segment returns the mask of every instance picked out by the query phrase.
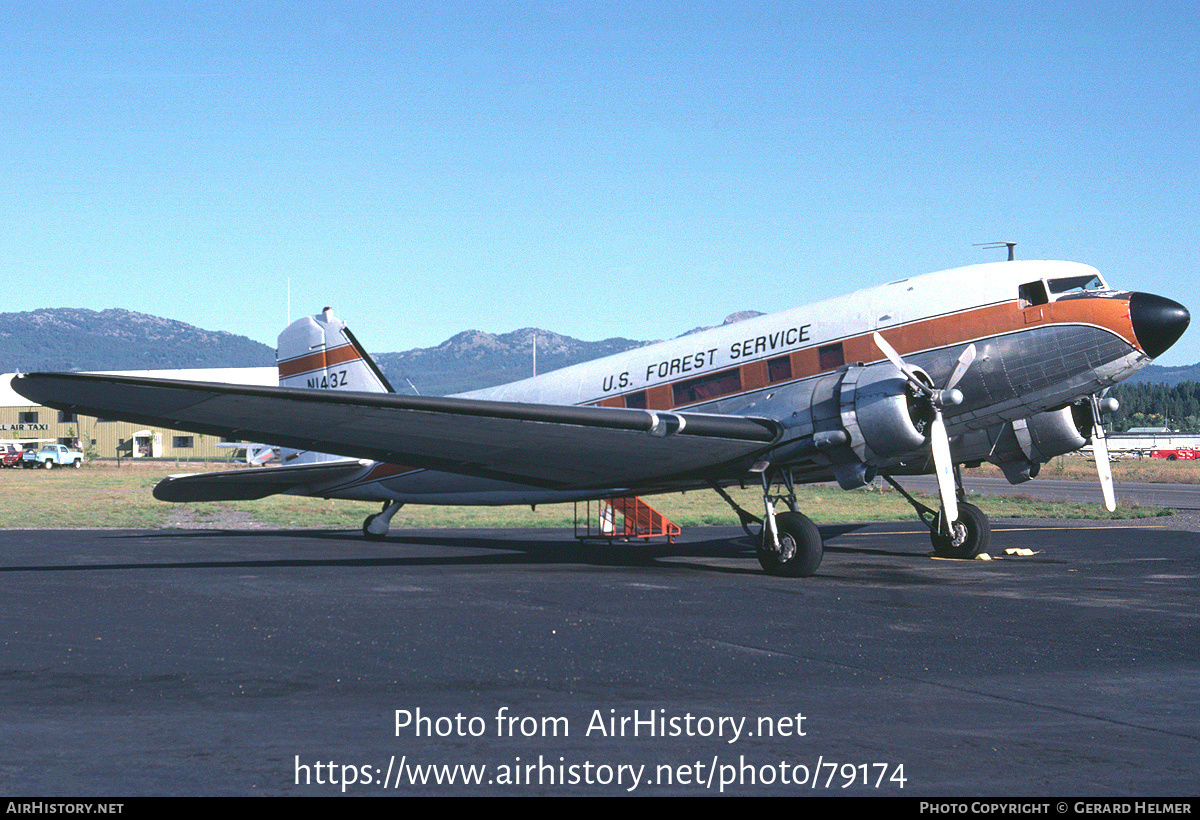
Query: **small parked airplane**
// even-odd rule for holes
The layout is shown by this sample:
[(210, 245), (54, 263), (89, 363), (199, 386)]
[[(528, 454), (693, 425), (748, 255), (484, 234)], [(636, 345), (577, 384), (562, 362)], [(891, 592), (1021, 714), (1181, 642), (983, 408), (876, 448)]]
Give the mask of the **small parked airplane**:
[[(1103, 393), (1171, 347), (1191, 319), (1185, 307), (1161, 296), (1111, 289), (1092, 266), (1060, 261), (1007, 261), (926, 274), (633, 350), (493, 388), (448, 397), (398, 396), (352, 334), (328, 311), (293, 322), (278, 339), (279, 388), (83, 374), (26, 374), (12, 380), (15, 391), (47, 407), (282, 446), (282, 466), (168, 477), (155, 488), (155, 497), (173, 501), (248, 499), (279, 493), (383, 501), (383, 510), (364, 521), (364, 535), (382, 539), (402, 504), (536, 504), (712, 487), (734, 505), (745, 527), (761, 522), (757, 557), (769, 573), (801, 577), (815, 573), (824, 553), (818, 528), (795, 507), (794, 484), (835, 480), (847, 490), (882, 477), (904, 494), (929, 528), (935, 553), (970, 558), (987, 548), (988, 517), (964, 499), (957, 465), (988, 461), (999, 465), (1013, 484), (1031, 479), (1048, 459), (1093, 443), (1107, 505), (1116, 505), (1100, 415), (1116, 407)], [(938, 478), (940, 508), (934, 511), (905, 493), (894, 477), (930, 472)], [(751, 480), (762, 483), (762, 519), (736, 506), (722, 488)]]

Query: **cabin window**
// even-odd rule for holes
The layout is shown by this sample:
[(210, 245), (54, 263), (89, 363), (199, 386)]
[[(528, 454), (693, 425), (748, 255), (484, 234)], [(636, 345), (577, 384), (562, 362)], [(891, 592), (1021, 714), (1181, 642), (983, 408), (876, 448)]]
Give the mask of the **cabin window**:
[(768, 382), (775, 383), (791, 379), (792, 375), (791, 360), (790, 356), (785, 355), (768, 360)]
[(733, 369), (679, 382), (673, 385), (674, 406), (678, 406), (712, 399), (742, 391), (740, 369)]
[(24, 424), (34, 424), (38, 423), (39, 415), (37, 411), (24, 411), (18, 413), (18, 422)]
[(1038, 305), (1047, 304), (1049, 300), (1044, 282), (1037, 280), (1020, 286), (1019, 291), (1020, 306), (1024, 308)]
[(647, 397), (645, 390), (629, 394), (624, 397), (625, 401), (625, 406), (629, 408), (646, 409), (647, 405)]
[(75, 413), (66, 411), (58, 411), (58, 423), (77, 423), (77, 416)]
[(173, 436), (173, 447), (177, 449), (188, 449), (194, 446), (194, 436)]
[(818, 349), (819, 367), (821, 371), (835, 369), (844, 365), (845, 363), (843, 344), (841, 342), (831, 345), (823, 346)]

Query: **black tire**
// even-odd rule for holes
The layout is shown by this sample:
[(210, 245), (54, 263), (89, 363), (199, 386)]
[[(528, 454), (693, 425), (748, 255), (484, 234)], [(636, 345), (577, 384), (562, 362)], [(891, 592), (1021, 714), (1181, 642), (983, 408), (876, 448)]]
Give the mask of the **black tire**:
[(765, 527), (760, 536), (756, 551), (761, 565), (768, 574), (789, 577), (807, 577), (815, 573), (823, 558), (823, 542), (819, 531), (815, 524), (803, 514), (792, 512), (776, 514), (775, 520), (779, 535), (780, 551), (776, 552)]
[(976, 506), (965, 503), (959, 503), (959, 518), (955, 526), (962, 528), (955, 540), (941, 533), (941, 513), (934, 520), (934, 527), (931, 531), (931, 540), (935, 554), (940, 557), (959, 559), (973, 559), (988, 549), (990, 542), (990, 523), (986, 514)]
[(54, 461), (48, 458), (44, 463), (44, 468), (48, 470), (52, 469), (54, 466)]
[(369, 531), (369, 526), (377, 516), (379, 514), (373, 514), (366, 517), (362, 526), (362, 531), (365, 538), (374, 541), (383, 541), (386, 537), (386, 532), (381, 534), (374, 533)]

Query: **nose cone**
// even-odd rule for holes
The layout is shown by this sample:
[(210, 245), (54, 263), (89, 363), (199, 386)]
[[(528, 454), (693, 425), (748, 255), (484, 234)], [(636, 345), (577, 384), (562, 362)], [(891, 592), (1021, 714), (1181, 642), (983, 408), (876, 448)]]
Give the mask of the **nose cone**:
[(1189, 325), (1191, 315), (1184, 306), (1170, 299), (1146, 293), (1134, 292), (1129, 299), (1131, 323), (1137, 339), (1144, 352), (1152, 358), (1157, 358), (1178, 340)]

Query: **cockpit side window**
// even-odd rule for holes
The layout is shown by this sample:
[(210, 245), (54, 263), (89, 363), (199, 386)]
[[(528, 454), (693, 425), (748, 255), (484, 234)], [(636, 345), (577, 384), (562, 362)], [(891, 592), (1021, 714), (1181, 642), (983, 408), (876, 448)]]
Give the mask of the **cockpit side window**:
[(1019, 294), (1020, 306), (1023, 308), (1038, 305), (1047, 304), (1049, 301), (1045, 284), (1043, 281), (1040, 280), (1024, 284), (1019, 287)]

